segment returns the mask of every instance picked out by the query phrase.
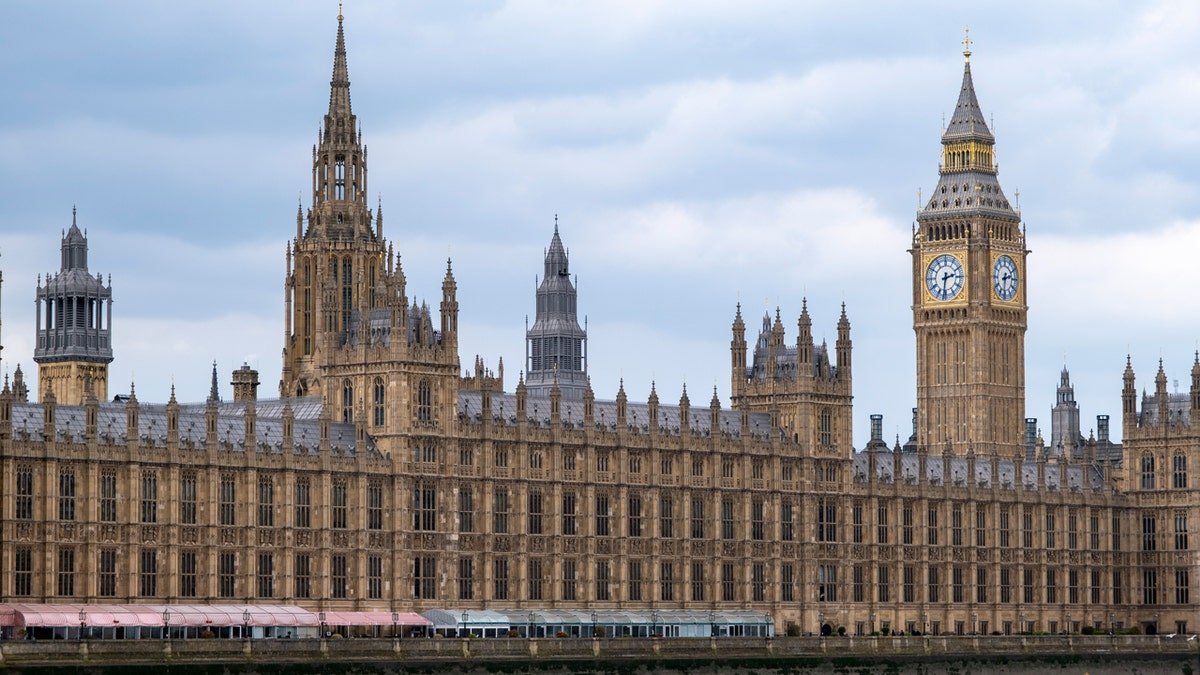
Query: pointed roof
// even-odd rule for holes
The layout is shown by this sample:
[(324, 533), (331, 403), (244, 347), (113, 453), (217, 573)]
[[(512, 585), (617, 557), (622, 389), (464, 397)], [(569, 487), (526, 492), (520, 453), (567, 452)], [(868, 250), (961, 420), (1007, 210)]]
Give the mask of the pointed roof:
[(964, 53), (965, 59), (963, 77), (959, 95), (953, 115), (943, 135), (943, 142), (971, 137), (990, 142), (994, 142), (994, 138), (985, 120), (975, 92), (970, 65), (970, 52), (968, 48)]
[(564, 276), (568, 275), (568, 256), (559, 234), (558, 223), (558, 217), (556, 213), (553, 235), (545, 256), (545, 277), (549, 278), (555, 275)]
[(61, 268), (62, 272), (75, 269), (87, 271), (88, 243), (85, 236), (77, 225), (77, 209), (73, 204), (72, 211), (72, 224), (63, 237), (61, 243)]
[(77, 224), (77, 207), (73, 205), (72, 210), (72, 224), (67, 233), (64, 241), (84, 241), (85, 239)]
[(351, 116), (351, 107), (348, 72), (343, 24), (343, 17), (339, 8), (337, 33), (332, 74), (329, 113), (330, 117)]
[(217, 364), (216, 360), (214, 360), (212, 366), (211, 381), (209, 397), (209, 400), (213, 402), (219, 402), (220, 398), (218, 385)]

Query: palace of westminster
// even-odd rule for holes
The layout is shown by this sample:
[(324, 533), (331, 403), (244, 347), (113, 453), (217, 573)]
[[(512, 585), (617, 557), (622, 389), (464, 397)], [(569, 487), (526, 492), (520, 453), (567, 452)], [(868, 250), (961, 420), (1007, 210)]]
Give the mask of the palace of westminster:
[(88, 242), (74, 221), (62, 240), (61, 271), (37, 283), (37, 402), (18, 369), (0, 392), (0, 602), (292, 603), (314, 609), (532, 608), (662, 610), (744, 609), (771, 615), (780, 629), (960, 633), (1059, 632), (1132, 627), (1161, 632), (1195, 630), (1200, 587), (1200, 429), (1200, 359), (1192, 366), (1190, 394), (1169, 393), (1161, 361), (1152, 394), (1138, 395), (1128, 360), (1122, 386), (1123, 444), (1109, 440), (1107, 415), (1098, 417), (1096, 436), (1084, 439), (1068, 374), (1063, 370), (1048, 443), (1025, 417), (1026, 231), (998, 183), (993, 136), (977, 103), (968, 57), (955, 110), (945, 129), (938, 184), (918, 214), (910, 244), (917, 381), (912, 437), (889, 448), (876, 415), (866, 447), (852, 448), (852, 340), (844, 307), (832, 351), (814, 341), (806, 305), (790, 344), (778, 310), (748, 342), (740, 307), (731, 323), (731, 400), (661, 402), (653, 385), (645, 402), (629, 401), (623, 385), (613, 400), (597, 400), (587, 377), (587, 335), (577, 322), (576, 292), (556, 225), (545, 259), (521, 375), (513, 391), (505, 391), (503, 363), (489, 370), (478, 357), (465, 376), (459, 360), (457, 285), (448, 263), (438, 313), (407, 295), (405, 273), (367, 199), (368, 155), (351, 108), (345, 40), (339, 15), (329, 103), (312, 156), (311, 209), (298, 211), (284, 276), (285, 324), (280, 399), (257, 399), (258, 375), (247, 365), (232, 372), (233, 401), (220, 400), (216, 370), (206, 404), (141, 403), (133, 389), (108, 401), (112, 286), (88, 270)]

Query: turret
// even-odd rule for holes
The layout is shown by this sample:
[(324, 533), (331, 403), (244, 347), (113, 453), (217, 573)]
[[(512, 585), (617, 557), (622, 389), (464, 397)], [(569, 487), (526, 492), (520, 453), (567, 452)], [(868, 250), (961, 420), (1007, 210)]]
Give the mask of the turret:
[(1123, 427), (1126, 436), (1137, 426), (1136, 392), (1135, 381), (1135, 375), (1128, 355), (1123, 377), (1122, 401)]
[(517, 408), (516, 412), (518, 423), (523, 424), (526, 420), (527, 401), (528, 391), (525, 382), (523, 370), (519, 375), (519, 380), (515, 391), (516, 397), (516, 404)]
[(544, 257), (544, 274), (536, 291), (536, 308), (535, 323), (526, 331), (526, 361), (528, 385), (535, 396), (546, 396), (554, 379), (558, 380), (564, 400), (581, 400), (587, 382), (587, 344), (586, 327), (580, 327), (577, 315), (577, 290), (570, 277), (568, 253), (560, 237), (556, 215), (553, 235)]
[(1190, 419), (1194, 425), (1200, 426), (1200, 351), (1197, 351), (1191, 373), (1190, 402)]
[(811, 378), (813, 373), (813, 351), (812, 322), (807, 307), (807, 301), (805, 297), (802, 301), (802, 310), (798, 322), (797, 351), (797, 365), (800, 378)]
[(11, 437), (12, 421), (13, 395), (9, 385), (9, 380), (6, 373), (3, 388), (0, 392), (0, 439), (6, 439)]
[(135, 385), (131, 382), (129, 395), (125, 403), (127, 422), (127, 440), (131, 446), (136, 446), (139, 442), (139, 404), (136, 396)]
[(291, 454), (294, 447), (294, 412), (292, 408), (290, 399), (285, 398), (282, 413), (282, 437), (283, 449), (285, 456)]
[(46, 274), (44, 287), (39, 279), (35, 296), (36, 318), (36, 339), (34, 358), (39, 368), (39, 392), (54, 391), (59, 403), (65, 405), (80, 405), (84, 397), (82, 382), (89, 377), (102, 398), (107, 396), (108, 365), (113, 360), (111, 323), (112, 297), (111, 282), (107, 287), (100, 275), (91, 275), (88, 270), (88, 243), (86, 235), (78, 228), (76, 210), (72, 208), (72, 225), (61, 240), (61, 269), (56, 275)]
[(716, 386), (713, 387), (713, 394), (710, 403), (710, 422), (712, 433), (715, 437), (720, 431), (720, 412), (721, 408)]
[[(85, 396), (83, 401), (85, 430), (84, 433), (85, 440), (89, 443), (97, 439), (98, 427), (98, 418), (99, 402), (91, 387), (85, 384)], [(174, 400), (173, 395), (174, 391), (172, 386), (172, 403)], [(170, 406), (168, 406), (168, 416), (170, 416)], [(178, 406), (176, 404), (176, 415)]]
[(659, 412), (659, 398), (656, 391), (656, 387), (653, 380), (651, 390), (648, 401), (649, 429), (651, 433), (656, 433), (660, 425)]
[(625, 430), (627, 423), (627, 396), (623, 384), (623, 378), (621, 378), (618, 391), (616, 397), (616, 406), (617, 424), (619, 430)]
[(452, 269), (451, 261), (448, 257), (446, 271), (442, 285), (441, 322), (441, 330), (443, 345), (451, 352), (457, 352), (457, 337), (459, 305), (456, 299), (456, 284)]
[(13, 387), (12, 391), (14, 400), (18, 402), (28, 402), (28, 395), (29, 393), (28, 386), (25, 382), (23, 372), (20, 364), (18, 364), (13, 375)]
[(1158, 410), (1158, 420), (1160, 425), (1165, 426), (1170, 422), (1170, 413), (1169, 396), (1167, 386), (1167, 378), (1164, 369), (1161, 357), (1159, 360), (1159, 367), (1155, 378), (1157, 406)]
[(841, 307), (841, 314), (837, 326), (836, 356), (837, 362), (837, 374), (840, 380), (850, 381), (852, 372), (852, 361), (851, 357), (852, 347), (850, 336), (850, 324), (846, 312), (844, 301)]
[(556, 425), (560, 423), (561, 419), (561, 390), (556, 379), (552, 384), (550, 391), (550, 420), (552, 425)]
[(1060, 375), (1060, 382), (1056, 392), (1056, 404), (1051, 412), (1051, 447), (1056, 449), (1060, 448), (1065, 455), (1070, 457), (1073, 449), (1078, 445), (1081, 438), (1079, 414), (1079, 410), (1074, 398), (1073, 388), (1070, 382), (1068, 369), (1064, 367)]
[(784, 352), (784, 331), (779, 307), (777, 307), (774, 321), (771, 327), (767, 353), (768, 354), (766, 371), (768, 380), (775, 380), (779, 357)]
[(731, 391), (734, 397), (741, 397), (746, 380), (747, 346), (745, 336), (745, 325), (741, 311), (740, 303), (736, 305), (735, 317), (732, 325), (731, 354)]
[(167, 419), (167, 437), (168, 447), (173, 448), (177, 447), (179, 438), (179, 405), (176, 398), (175, 386), (172, 384), (170, 390), (170, 396), (166, 407)]
[(54, 442), (56, 431), (56, 422), (55, 415), (57, 406), (57, 402), (55, 394), (52, 388), (43, 393), (42, 397), (43, 411), (43, 434), (47, 442)]
[(584, 393), (584, 412), (585, 428), (589, 430), (594, 429), (594, 403), (595, 399), (594, 392), (591, 385), (590, 379), (587, 379), (586, 386)]
[(690, 402), (685, 383), (683, 387), (679, 403), (679, 427), (681, 436), (685, 435), (690, 430)]

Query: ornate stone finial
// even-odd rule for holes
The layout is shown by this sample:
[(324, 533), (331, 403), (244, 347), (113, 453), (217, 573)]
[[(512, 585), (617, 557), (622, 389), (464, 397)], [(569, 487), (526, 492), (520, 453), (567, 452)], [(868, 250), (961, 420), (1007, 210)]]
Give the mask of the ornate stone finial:
[(340, 24), (343, 20), (343, 3), (339, 0), (339, 12), (337, 18)]
[(964, 38), (962, 42), (964, 49), (963, 54), (967, 63), (969, 63), (972, 52), (970, 48), (972, 43), (969, 32), (970, 31), (969, 26), (966, 26), (964, 30)]

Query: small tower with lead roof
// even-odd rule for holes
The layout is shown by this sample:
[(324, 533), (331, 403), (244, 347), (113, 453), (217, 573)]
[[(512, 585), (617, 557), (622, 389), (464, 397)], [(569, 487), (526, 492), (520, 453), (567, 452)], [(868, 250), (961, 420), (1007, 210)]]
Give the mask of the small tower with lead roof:
[(58, 405), (82, 405), (89, 390), (100, 400), (107, 399), (108, 367), (113, 359), (111, 338), (112, 300), (111, 281), (107, 286), (100, 274), (93, 276), (88, 272), (88, 240), (77, 224), (77, 212), (72, 208), (72, 224), (61, 240), (61, 270), (56, 274), (47, 274), (44, 283), (39, 279), (36, 294), (36, 341), (34, 360), (38, 365), (38, 396), (43, 401), (51, 390)]

